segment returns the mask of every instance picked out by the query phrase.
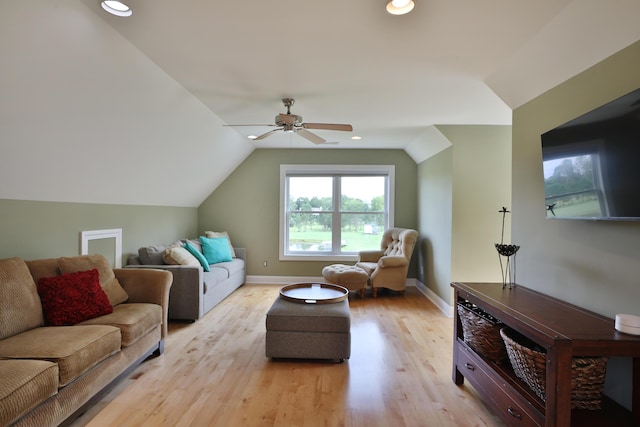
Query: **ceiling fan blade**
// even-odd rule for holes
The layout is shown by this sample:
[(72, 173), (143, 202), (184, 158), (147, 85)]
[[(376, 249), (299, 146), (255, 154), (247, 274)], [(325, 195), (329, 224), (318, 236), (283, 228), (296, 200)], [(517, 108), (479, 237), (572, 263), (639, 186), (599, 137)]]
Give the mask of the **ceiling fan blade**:
[(282, 130), (282, 128), (277, 128), (263, 134), (253, 139), (254, 141), (259, 140), (261, 140), (265, 138), (278, 131)]
[(316, 144), (323, 144), (327, 141), (326, 140), (313, 133), (301, 128), (300, 128), (295, 132), (299, 135), (303, 137)]
[(352, 125), (348, 124), (339, 124), (317, 123), (303, 123), (302, 126), (306, 129), (318, 129), (327, 130), (348, 131), (353, 131)]
[(253, 127), (269, 127), (278, 126), (274, 124), (225, 124), (221, 126), (236, 127), (248, 126)]

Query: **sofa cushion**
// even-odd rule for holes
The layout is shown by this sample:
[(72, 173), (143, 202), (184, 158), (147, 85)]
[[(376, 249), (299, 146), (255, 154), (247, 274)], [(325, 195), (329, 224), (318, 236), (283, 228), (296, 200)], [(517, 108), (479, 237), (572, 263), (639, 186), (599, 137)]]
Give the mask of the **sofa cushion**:
[(87, 255), (71, 257), (63, 257), (58, 259), (59, 268), (63, 274), (94, 269), (98, 270), (101, 285), (107, 295), (112, 306), (115, 306), (128, 300), (128, 295), (117, 279), (109, 262), (103, 255), (96, 254), (94, 255)]
[(170, 248), (167, 248), (163, 257), (164, 263), (171, 265), (183, 265), (200, 266), (199, 261), (186, 249), (182, 247), (174, 247)]
[(205, 272), (209, 272), (210, 271), (209, 264), (205, 257), (196, 246), (193, 245), (191, 241), (188, 241), (184, 243), (184, 248), (188, 251), (198, 260), (202, 267)]
[(56, 394), (58, 389), (58, 366), (53, 362), (38, 360), (0, 360), (0, 398), (0, 425), (5, 426), (10, 424), (50, 397)]
[(86, 321), (81, 323), (81, 325), (109, 325), (119, 328), (121, 332), (121, 342), (123, 348), (134, 343), (140, 338), (156, 327), (162, 324), (162, 309), (159, 305), (143, 303), (128, 303), (119, 305), (113, 309), (113, 313)]
[(227, 271), (227, 278), (235, 274), (240, 272), (244, 269), (245, 263), (243, 259), (238, 258), (234, 258), (234, 259), (228, 262), (224, 262), (215, 264), (216, 269), (217, 268), (223, 269)]
[(186, 242), (185, 240), (181, 246), (184, 246), (184, 243), (188, 242), (200, 252), (202, 253), (202, 247), (199, 238), (197, 239), (187, 239)]
[(108, 357), (120, 351), (121, 339), (120, 330), (116, 327), (104, 325), (78, 325), (74, 326), (40, 327), (10, 337), (3, 340), (0, 346), (0, 358), (45, 360), (57, 363), (59, 370), (59, 386), (61, 387), (69, 383)]
[(50, 258), (46, 259), (43, 259), (28, 261), (26, 263), (30, 271), (34, 281), (37, 284), (40, 278), (45, 277), (51, 277), (56, 276), (62, 274), (59, 266), (57, 258)]
[(228, 239), (228, 243), (230, 248), (232, 258), (236, 258), (236, 256), (234, 248), (231, 242), (231, 240), (227, 231), (220, 232), (206, 231), (205, 232), (205, 237), (210, 238), (226, 237)]
[(211, 268), (209, 272), (203, 273), (203, 283), (204, 289), (203, 291), (205, 294), (215, 287), (219, 283), (223, 282), (229, 278), (229, 273), (226, 269), (222, 268), (218, 268), (218, 264), (217, 264)]
[(150, 246), (142, 247), (138, 249), (138, 254), (143, 265), (164, 265), (163, 257), (165, 250), (169, 247), (166, 245), (154, 245)]
[(40, 296), (45, 317), (48, 325), (55, 326), (73, 325), (86, 320), (112, 313), (113, 309), (106, 294), (100, 285), (98, 269), (94, 269), (87, 271), (83, 271), (46, 278), (39, 278), (37, 289)]
[(209, 265), (210, 264), (216, 264), (222, 262), (228, 262), (232, 260), (230, 248), (227, 237), (209, 238), (201, 236), (200, 239), (202, 245), (203, 253)]
[(37, 292), (35, 283), (24, 260), (17, 258), (13, 258), (0, 260), (0, 340), (11, 336), (43, 325), (42, 306)]

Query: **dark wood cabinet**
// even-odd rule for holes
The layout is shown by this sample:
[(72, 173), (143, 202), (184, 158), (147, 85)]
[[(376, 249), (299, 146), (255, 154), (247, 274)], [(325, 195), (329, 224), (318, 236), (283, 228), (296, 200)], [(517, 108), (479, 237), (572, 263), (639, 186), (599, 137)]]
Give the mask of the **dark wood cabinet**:
[[(455, 303), (469, 301), (496, 318), (509, 327), (531, 339), (546, 350), (546, 399), (542, 400), (522, 381), (516, 377), (509, 363), (496, 363), (483, 357), (475, 352), (464, 342), (461, 322), (458, 314), (454, 323), (453, 380), (456, 384), (462, 384), (466, 378), (484, 399), (509, 425), (558, 427), (573, 426), (640, 426), (640, 336), (629, 335), (615, 331), (614, 320), (519, 285), (512, 288), (503, 288), (501, 283), (454, 283)], [(574, 356), (625, 356), (633, 358), (633, 411), (630, 412), (604, 396), (601, 410), (571, 410), (571, 361)]]

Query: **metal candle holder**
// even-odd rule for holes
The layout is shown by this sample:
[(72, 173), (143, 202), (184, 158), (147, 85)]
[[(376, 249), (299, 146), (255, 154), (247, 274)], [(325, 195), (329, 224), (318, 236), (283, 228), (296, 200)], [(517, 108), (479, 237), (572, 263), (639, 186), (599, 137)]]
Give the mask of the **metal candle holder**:
[[(501, 243), (496, 243), (495, 246), (499, 256), (502, 278), (503, 289), (508, 285), (510, 289), (516, 285), (516, 260), (515, 256), (520, 247), (519, 245), (509, 244), (503, 244), (504, 236), (504, 226), (506, 213), (510, 213), (505, 206), (498, 212), (503, 214), (502, 223), (502, 228)], [(507, 259), (503, 263), (503, 256)]]

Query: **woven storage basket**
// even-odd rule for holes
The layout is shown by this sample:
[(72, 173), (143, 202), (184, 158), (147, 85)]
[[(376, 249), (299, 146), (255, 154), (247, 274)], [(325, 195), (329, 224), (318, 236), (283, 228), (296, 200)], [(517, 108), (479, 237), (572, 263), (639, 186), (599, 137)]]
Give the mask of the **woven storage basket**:
[(478, 354), (488, 359), (498, 363), (506, 362), (507, 355), (504, 343), (500, 336), (500, 330), (504, 325), (500, 321), (469, 302), (457, 303), (458, 314), (461, 321), (464, 341)]
[[(535, 343), (512, 329), (505, 327), (500, 330), (500, 334), (503, 338), (509, 359), (516, 375), (526, 383), (542, 400), (546, 400), (546, 355), (545, 350)], [(607, 357), (573, 357), (572, 362), (571, 387), (571, 409), (586, 409), (593, 410), (600, 409), (601, 403), (601, 393), (604, 385)]]

